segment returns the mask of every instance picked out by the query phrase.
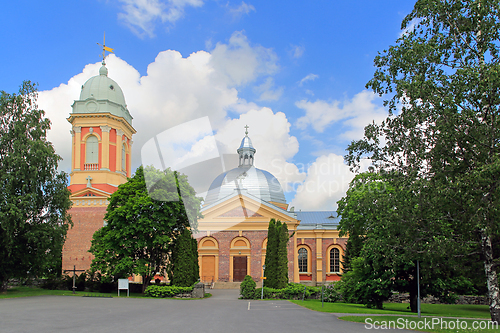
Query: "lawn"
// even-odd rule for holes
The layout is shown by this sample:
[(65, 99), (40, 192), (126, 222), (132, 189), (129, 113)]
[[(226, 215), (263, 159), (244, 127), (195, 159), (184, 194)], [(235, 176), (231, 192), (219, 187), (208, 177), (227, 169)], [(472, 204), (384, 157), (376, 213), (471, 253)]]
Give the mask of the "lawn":
[[(76, 291), (76, 294), (69, 290), (48, 290), (40, 288), (22, 286), (6, 289), (8, 290), (0, 293), (0, 299), (37, 296), (44, 296), (48, 295), (63, 296), (98, 297), (118, 297), (117, 292), (111, 293), (103, 293), (83, 291)], [(130, 293), (130, 298), (148, 298), (153, 299), (152, 297), (148, 297), (141, 293)], [(127, 292), (124, 290), (120, 290), (120, 298), (127, 297)], [(207, 292), (205, 298), (212, 296)], [(193, 299), (191, 298), (184, 298), (187, 299)]]
[(389, 328), (395, 328), (408, 329), (426, 332), (482, 332), (489, 332), (496, 333), (500, 332), (498, 326), (494, 327), (492, 322), (488, 320), (483, 320), (457, 319), (427, 318), (421, 318), (406, 316), (345, 316), (338, 319), (349, 321), (363, 323), (367, 329), (374, 328), (376, 324), (380, 329)]
[[(376, 309), (368, 308), (361, 304), (339, 303), (329, 303), (325, 302), (323, 308), (320, 300), (310, 300), (300, 301), (292, 300), (291, 302), (305, 307), (312, 310), (324, 312), (337, 313), (348, 313), (381, 314), (417, 315), (409, 311), (407, 303), (384, 303), (384, 309)], [(479, 318), (489, 319), (490, 317), (489, 309), (487, 305), (461, 305), (439, 304), (421, 304), (421, 312), (423, 316), (454, 317)]]

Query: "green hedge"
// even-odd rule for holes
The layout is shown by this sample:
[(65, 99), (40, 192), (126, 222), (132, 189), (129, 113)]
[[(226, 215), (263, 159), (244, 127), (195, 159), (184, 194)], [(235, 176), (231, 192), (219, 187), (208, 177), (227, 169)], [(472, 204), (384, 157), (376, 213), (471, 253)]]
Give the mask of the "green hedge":
[[(305, 298), (314, 297), (321, 294), (321, 287), (305, 287), (304, 285), (296, 283), (289, 283), (287, 287), (282, 289), (277, 289), (269, 288), (264, 286), (264, 298), (269, 299), (302, 299), (303, 294)], [(261, 299), (262, 288), (257, 288), (259, 289), (255, 289), (253, 299)], [(304, 293), (304, 286), (305, 288), (305, 296)]]
[(157, 285), (151, 285), (146, 288), (146, 289), (144, 294), (149, 297), (155, 297), (160, 298), (169, 297), (173, 297), (180, 294), (191, 293), (194, 287), (165, 286)]

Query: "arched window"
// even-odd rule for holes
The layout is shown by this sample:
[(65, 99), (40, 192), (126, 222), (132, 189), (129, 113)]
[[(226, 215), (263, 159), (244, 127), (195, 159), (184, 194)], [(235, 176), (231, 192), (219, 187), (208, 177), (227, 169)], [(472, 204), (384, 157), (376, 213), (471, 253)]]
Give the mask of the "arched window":
[(340, 253), (339, 249), (335, 248), (332, 248), (330, 251), (330, 272), (334, 272), (336, 273), (340, 272)]
[(98, 162), (99, 152), (98, 139), (96, 136), (92, 135), (87, 138), (86, 143), (86, 159), (85, 163), (90, 164), (97, 164)]
[(300, 273), (309, 271), (308, 270), (308, 253), (307, 249), (303, 248), (300, 248), (298, 251), (298, 263), (299, 271)]
[(122, 170), (126, 170), (126, 151), (124, 143), (122, 146)]

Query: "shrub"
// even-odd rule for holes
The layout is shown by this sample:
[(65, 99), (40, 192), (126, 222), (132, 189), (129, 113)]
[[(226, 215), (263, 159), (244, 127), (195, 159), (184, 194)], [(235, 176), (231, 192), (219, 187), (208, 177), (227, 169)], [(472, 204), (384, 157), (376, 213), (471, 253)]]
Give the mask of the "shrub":
[(341, 300), (342, 299), (341, 295), (337, 290), (336, 283), (334, 282), (324, 288), (323, 293), (323, 300), (326, 302), (336, 302)]
[(194, 287), (167, 286), (165, 285), (151, 285), (146, 288), (146, 289), (144, 293), (146, 296), (151, 297), (162, 298), (169, 297), (173, 297), (180, 294), (191, 293)]
[[(267, 299), (302, 299), (302, 297), (307, 298), (314, 297), (320, 294), (320, 288), (316, 287), (305, 287), (304, 285), (296, 283), (289, 283), (286, 288), (278, 289), (270, 288), (264, 286), (263, 296)], [(262, 288), (260, 288), (255, 290), (254, 295), (254, 299), (258, 299), (261, 298)]]
[(255, 294), (256, 282), (252, 279), (250, 275), (246, 275), (243, 281), (240, 286), (240, 293), (243, 299), (253, 299)]

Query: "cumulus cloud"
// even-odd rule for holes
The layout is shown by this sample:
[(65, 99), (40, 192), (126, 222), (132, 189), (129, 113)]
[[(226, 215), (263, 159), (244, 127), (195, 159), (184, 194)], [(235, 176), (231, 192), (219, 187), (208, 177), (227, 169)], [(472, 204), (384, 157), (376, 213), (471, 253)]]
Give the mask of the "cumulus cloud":
[(213, 74), (216, 79), (221, 81), (230, 86), (240, 86), (254, 80), (258, 75), (270, 75), (276, 73), (279, 67), (277, 63), (278, 58), (275, 52), (271, 49), (259, 45), (252, 46), (242, 31), (233, 33), (227, 44), (217, 43), (215, 47), (211, 52), (212, 55), (210, 63), (214, 70)]
[[(230, 41), (229, 45), (219, 43), (212, 54), (204, 51), (196, 52), (185, 58), (179, 52), (170, 50), (160, 52), (154, 61), (147, 67), (147, 75), (141, 77), (138, 71), (127, 63), (114, 55), (110, 55), (107, 59), (108, 76), (117, 82), (123, 90), (128, 109), (133, 117), (133, 125), (138, 133), (133, 137), (134, 143), (132, 160), (134, 169), (141, 164), (140, 151), (142, 146), (154, 136), (180, 124), (202, 117), (209, 117), (212, 128), (216, 130), (225, 125), (228, 110), (245, 113), (258, 107), (239, 98), (237, 89), (233, 86), (235, 82), (248, 82), (274, 70), (272, 64), (268, 64), (269, 57), (262, 57), (269, 52), (260, 46), (251, 47), (244, 35), (238, 32)], [(97, 75), (101, 64), (96, 63), (85, 66), (81, 73), (74, 76), (68, 82), (50, 90), (39, 92), (39, 104), (52, 122), (52, 128), (48, 135), (58, 152), (63, 158), (60, 168), (70, 172), (71, 146), (69, 130), (72, 128), (66, 119), (72, 111), (71, 106), (79, 97), (82, 85), (91, 77)], [(253, 59), (254, 64), (251, 69), (246, 68), (244, 74), (228, 77), (230, 69), (225, 67), (221, 58), (230, 60), (229, 67), (245, 68), (247, 59)]]
[[(331, 154), (320, 156), (311, 164), (307, 166), (307, 177), (301, 182), (295, 184), (296, 195), (290, 204), (297, 209), (310, 210), (337, 210), (337, 201), (341, 199), (345, 194), (354, 175), (349, 169), (349, 167), (345, 164), (342, 156), (331, 153)], [(366, 171), (371, 161), (362, 161), (361, 171)]]
[(245, 126), (249, 126), (248, 133), (256, 150), (255, 159), (255, 167), (266, 170), (272, 173), (280, 182), (285, 191), (291, 190), (290, 185), (304, 179), (306, 174), (298, 169), (296, 165), (286, 161), (293, 157), (299, 151), (299, 144), (297, 138), (289, 134), (291, 124), (290, 124), (285, 114), (281, 112), (274, 113), (270, 108), (260, 108), (251, 110), (235, 119), (229, 120), (220, 129), (216, 135), (216, 139), (220, 144), (220, 152), (228, 154), (234, 154), (239, 146), (244, 136)]
[(188, 6), (198, 7), (203, 5), (203, 0), (170, 0), (166, 1), (158, 0), (118, 0), (122, 5), (123, 12), (118, 14), (119, 19), (123, 21), (134, 33), (140, 36), (146, 35), (153, 38), (155, 28), (158, 23), (163, 23), (168, 22), (173, 23), (182, 17), (184, 12), (184, 8)]
[(309, 81), (313, 81), (319, 77), (318, 75), (310, 73), (311, 74), (309, 74), (302, 79), (301, 80), (299, 83), (299, 86), (302, 86), (305, 82)]
[(341, 137), (349, 140), (358, 139), (363, 136), (364, 127), (373, 121), (379, 123), (387, 117), (387, 112), (383, 107), (375, 105), (374, 100), (379, 97), (369, 91), (365, 90), (355, 95), (351, 100), (346, 100), (342, 103), (336, 100), (331, 102), (321, 100), (317, 100), (313, 102), (306, 100), (302, 100), (295, 103), (298, 108), (305, 110), (305, 116), (299, 118), (295, 125), (301, 129), (305, 129), (309, 126), (312, 126), (314, 130), (321, 133), (330, 125), (337, 122), (341, 122), (346, 129), (341, 135)]
[(238, 18), (245, 14), (249, 15), (248, 14), (253, 11), (255, 12), (256, 10), (254, 6), (250, 4), (248, 4), (243, 1), (242, 1), (240, 5), (236, 7), (231, 7), (229, 10), (230, 12), (233, 16), (233, 18)]

